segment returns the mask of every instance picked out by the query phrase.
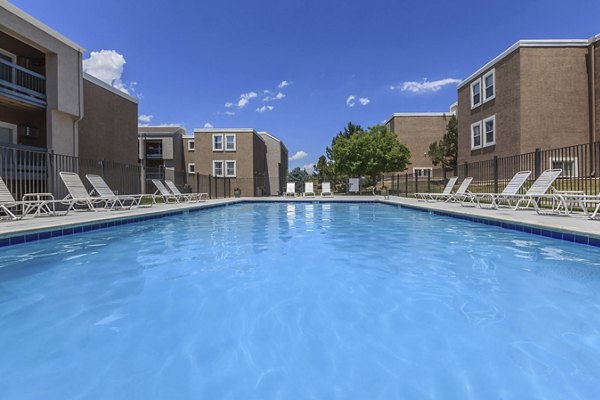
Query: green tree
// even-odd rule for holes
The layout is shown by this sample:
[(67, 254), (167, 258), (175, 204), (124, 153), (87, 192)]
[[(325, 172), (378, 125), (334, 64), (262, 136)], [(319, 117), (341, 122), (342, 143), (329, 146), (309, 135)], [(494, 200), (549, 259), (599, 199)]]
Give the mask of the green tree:
[(352, 176), (367, 176), (374, 182), (379, 175), (386, 172), (393, 172), (405, 170), (410, 158), (410, 150), (398, 141), (397, 136), (382, 125), (377, 125), (365, 131), (356, 132), (348, 136), (336, 136), (332, 142), (331, 151), (331, 158), (333, 167), (336, 174), (342, 174)]
[(310, 181), (310, 177), (307, 171), (306, 170), (299, 167), (296, 167), (288, 173), (288, 182), (292, 182), (296, 183), (296, 190), (301, 189), (302, 185), (306, 182)]
[(440, 141), (430, 143), (427, 155), (431, 160), (434, 166), (440, 165), (447, 169), (455, 169), (457, 165), (458, 142), (458, 125), (456, 116), (452, 115), (448, 121), (446, 128), (446, 132)]
[(335, 175), (333, 171), (333, 167), (330, 162), (328, 162), (326, 157), (323, 155), (319, 157), (319, 158), (315, 166), (315, 170), (314, 174), (316, 178), (319, 182), (327, 181), (331, 181)]
[[(359, 125), (356, 125), (351, 122), (348, 122), (347, 126), (341, 131), (336, 135), (332, 141), (332, 146), (338, 138), (344, 139), (348, 139), (356, 133), (364, 132), (363, 128)], [(326, 147), (326, 154), (331, 161), (332, 157), (332, 148)]]

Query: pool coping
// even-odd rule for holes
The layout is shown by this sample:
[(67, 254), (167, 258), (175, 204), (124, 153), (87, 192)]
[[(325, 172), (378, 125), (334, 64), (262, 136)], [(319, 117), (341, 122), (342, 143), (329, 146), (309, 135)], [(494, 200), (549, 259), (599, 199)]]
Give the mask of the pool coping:
[[(275, 198), (236, 198), (213, 200), (200, 203), (190, 203), (170, 205), (156, 205), (152, 207), (121, 211), (85, 212), (92, 219), (81, 221), (64, 221), (59, 217), (40, 217), (26, 221), (40, 221), (52, 219), (52, 223), (45, 226), (22, 226), (7, 232), (0, 232), (0, 248), (56, 237), (64, 236), (170, 216), (200, 211), (206, 209), (244, 203), (374, 203), (385, 204), (433, 214), (440, 215), (532, 234), (600, 248), (600, 233), (586, 232), (574, 229), (551, 226), (542, 222), (520, 221), (500, 215), (488, 215), (474, 214), (471, 208), (448, 209), (444, 203), (422, 203), (415, 200), (397, 197), (386, 199), (380, 196), (366, 197), (362, 196), (334, 197), (317, 197)], [(600, 221), (590, 221), (594, 224), (600, 224)], [(562, 218), (555, 215), (549, 218)], [(84, 215), (79, 212), (75, 214)]]

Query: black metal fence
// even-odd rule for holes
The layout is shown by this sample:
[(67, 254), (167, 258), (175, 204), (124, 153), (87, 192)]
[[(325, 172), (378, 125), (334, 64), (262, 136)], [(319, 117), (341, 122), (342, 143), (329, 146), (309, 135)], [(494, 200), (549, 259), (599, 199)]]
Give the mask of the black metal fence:
[(600, 191), (600, 142), (585, 144), (554, 149), (544, 150), (538, 149), (534, 152), (508, 157), (494, 157), (488, 160), (470, 163), (466, 162), (458, 165), (456, 170), (439, 168), (433, 169), (421, 169), (416, 173), (388, 174), (383, 177), (383, 181), (391, 194), (408, 197), (417, 192), (441, 192), (450, 176), (457, 176), (461, 180), (467, 177), (473, 177), (473, 181), (469, 187), (470, 192), (500, 192), (517, 172), (527, 170), (532, 172), (528, 184), (524, 185), (524, 191), (544, 170), (559, 168), (563, 170), (561, 177), (554, 184), (555, 190), (568, 191), (575, 191), (583, 193), (597, 195)]

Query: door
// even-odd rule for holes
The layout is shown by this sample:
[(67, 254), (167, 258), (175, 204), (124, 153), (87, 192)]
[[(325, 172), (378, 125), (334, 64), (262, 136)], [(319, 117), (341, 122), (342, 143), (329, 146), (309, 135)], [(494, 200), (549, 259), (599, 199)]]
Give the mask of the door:
[(17, 125), (7, 123), (0, 121), (0, 146), (5, 145), (17, 144)]

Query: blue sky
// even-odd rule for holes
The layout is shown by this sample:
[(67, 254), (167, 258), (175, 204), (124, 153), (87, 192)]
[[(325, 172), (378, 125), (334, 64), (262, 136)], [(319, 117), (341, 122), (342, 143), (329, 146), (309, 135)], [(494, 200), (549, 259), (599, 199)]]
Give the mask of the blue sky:
[[(284, 141), (291, 155), (301, 151), (307, 155), (291, 162), (290, 168), (315, 162), (336, 133), (349, 121), (368, 127), (381, 122), (395, 112), (445, 111), (456, 99), (456, 81), (466, 77), (519, 39), (588, 38), (600, 32), (600, 1), (511, 0), (499, 1), (387, 1), (277, 0), (149, 1), (13, 0), (14, 4), (87, 49), (86, 58), (93, 52), (112, 50), (94, 56), (91, 70), (103, 75), (115, 85), (139, 97), (139, 112), (151, 124), (182, 123), (188, 131), (210, 124), (215, 127), (249, 127), (270, 132)], [(422, 85), (427, 82), (444, 81), (434, 85)]]

